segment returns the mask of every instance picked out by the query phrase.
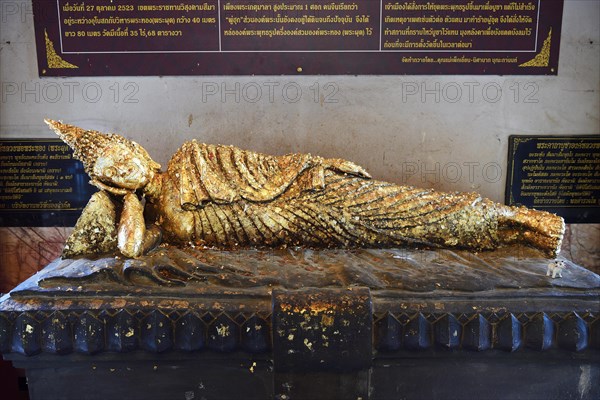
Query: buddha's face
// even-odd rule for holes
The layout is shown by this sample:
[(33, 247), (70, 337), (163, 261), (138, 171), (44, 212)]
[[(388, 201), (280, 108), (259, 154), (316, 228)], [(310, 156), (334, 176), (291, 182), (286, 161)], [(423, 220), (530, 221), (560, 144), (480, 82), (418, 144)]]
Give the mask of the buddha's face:
[(132, 147), (119, 143), (104, 149), (95, 161), (92, 171), (92, 178), (112, 187), (131, 190), (136, 190), (142, 188), (147, 185), (153, 176), (156, 163), (152, 162), (147, 154), (140, 153), (145, 151), (139, 146)]

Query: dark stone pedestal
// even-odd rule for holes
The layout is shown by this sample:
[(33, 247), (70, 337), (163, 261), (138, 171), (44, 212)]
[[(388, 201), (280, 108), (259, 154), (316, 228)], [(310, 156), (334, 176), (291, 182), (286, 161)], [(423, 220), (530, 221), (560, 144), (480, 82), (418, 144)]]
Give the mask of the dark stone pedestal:
[(514, 247), (483, 254), (442, 250), (242, 250), (234, 252), (188, 249), (162, 248), (137, 261), (111, 257), (94, 260), (57, 260), (0, 300), (0, 349), (5, 359), (26, 370), (31, 398), (38, 399), (357, 399), (492, 399), (596, 399), (600, 397), (600, 276), (570, 263), (560, 279), (546, 276), (547, 260), (529, 248)]

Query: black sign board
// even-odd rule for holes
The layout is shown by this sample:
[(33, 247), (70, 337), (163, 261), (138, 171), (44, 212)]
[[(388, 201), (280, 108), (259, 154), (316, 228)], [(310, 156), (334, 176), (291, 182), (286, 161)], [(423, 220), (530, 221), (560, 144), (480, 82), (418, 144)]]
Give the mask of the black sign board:
[(508, 205), (522, 205), (555, 213), (565, 218), (567, 223), (600, 223), (600, 135), (592, 136), (509, 136), (508, 173), (505, 200)]
[(59, 139), (18, 139), (16, 140), (0, 140), (0, 227), (15, 226), (73, 226), (91, 196), (97, 190), (89, 183), (89, 177), (85, 172), (82, 163), (72, 157), (72, 150)]
[(563, 6), (563, 0), (351, 0), (204, 0), (200, 2), (185, 0), (124, 0), (108, 2), (104, 0), (66, 1), (33, 0), (37, 51), (40, 76), (180, 75), (379, 74), (480, 74), (557, 75)]

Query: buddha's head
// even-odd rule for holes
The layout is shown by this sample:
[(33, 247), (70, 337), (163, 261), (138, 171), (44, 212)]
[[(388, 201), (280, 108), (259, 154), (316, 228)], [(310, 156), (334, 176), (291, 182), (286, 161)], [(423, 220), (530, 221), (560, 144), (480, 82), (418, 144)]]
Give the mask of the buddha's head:
[(81, 161), (93, 184), (101, 189), (117, 194), (122, 194), (140, 189), (146, 186), (160, 169), (161, 165), (153, 161), (144, 148), (135, 142), (116, 134), (105, 134), (91, 130), (85, 130), (72, 125), (62, 123), (57, 121), (46, 119), (45, 121), (57, 134), (60, 138), (74, 150), (74, 157)]

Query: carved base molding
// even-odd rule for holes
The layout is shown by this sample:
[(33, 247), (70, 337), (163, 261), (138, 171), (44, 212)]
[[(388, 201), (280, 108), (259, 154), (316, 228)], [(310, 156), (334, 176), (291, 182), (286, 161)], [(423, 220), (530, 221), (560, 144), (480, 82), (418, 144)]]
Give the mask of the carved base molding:
[[(57, 260), (0, 300), (0, 352), (17, 367), (26, 368), (31, 399), (100, 399), (231, 398), (282, 399), (303, 398), (368, 399), (409, 398), (569, 398), (594, 399), (600, 396), (600, 386), (591, 384), (600, 378), (600, 276), (570, 262), (561, 279), (546, 276), (547, 260), (531, 255), (519, 259), (512, 252), (472, 255), (467, 259), (467, 253), (402, 250), (317, 251), (296, 249), (275, 251), (200, 252), (194, 268), (179, 251), (164, 249), (147, 259), (125, 261), (110, 257), (93, 260)], [(303, 282), (322, 282), (321, 287), (303, 286)], [(176, 268), (159, 260), (177, 260)]]

